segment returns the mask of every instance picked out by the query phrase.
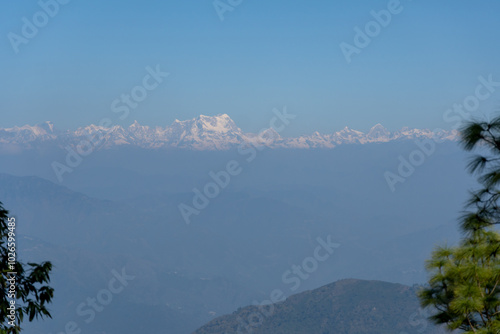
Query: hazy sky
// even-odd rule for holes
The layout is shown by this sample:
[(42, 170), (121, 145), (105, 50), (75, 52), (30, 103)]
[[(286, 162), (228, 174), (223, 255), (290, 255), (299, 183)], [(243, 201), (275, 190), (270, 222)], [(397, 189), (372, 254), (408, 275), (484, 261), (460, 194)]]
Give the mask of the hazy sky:
[[(268, 125), (274, 108), (286, 108), (298, 116), (284, 134), (336, 131), (347, 126), (364, 131), (379, 122), (393, 131), (403, 126), (449, 128), (451, 123), (443, 121), (443, 112), (475, 93), (479, 76), (491, 77), (500, 82), (499, 53), (500, 1), (461, 1), (401, 0), (399, 7), (386, 1), (318, 0), (284, 1), (240, 0), (219, 0), (219, 6), (233, 9), (224, 12), (222, 22), (212, 0), (194, 1), (157, 1), (73, 0), (63, 5), (51, 16), (41, 13), (40, 2), (30, 1), (4, 1), (0, 15), (0, 71), (3, 83), (0, 92), (1, 128), (52, 120), (59, 129), (71, 129), (99, 121), (106, 116), (118, 124), (127, 125), (138, 119), (141, 124), (166, 126), (176, 119), (184, 120), (200, 115), (229, 114), (244, 131), (256, 131)], [(394, 11), (388, 24), (367, 24), (372, 30), (368, 46), (358, 43), (358, 53), (353, 53), (349, 64), (340, 47), (342, 41), (355, 47), (355, 27), (365, 30), (367, 23), (374, 20), (371, 11), (379, 12), (390, 7)], [(137, 85), (136, 94), (146, 91), (148, 95), (121, 121), (111, 104), (123, 94), (130, 94)], [(157, 67), (170, 74), (154, 89), (154, 81), (146, 81), (151, 90), (141, 89), (148, 67)], [(477, 114), (498, 111), (500, 87), (496, 87), (494, 94), (480, 104)], [(39, 25), (37, 33), (29, 29), (34, 22)], [(47, 11), (56, 11), (52, 5)]]

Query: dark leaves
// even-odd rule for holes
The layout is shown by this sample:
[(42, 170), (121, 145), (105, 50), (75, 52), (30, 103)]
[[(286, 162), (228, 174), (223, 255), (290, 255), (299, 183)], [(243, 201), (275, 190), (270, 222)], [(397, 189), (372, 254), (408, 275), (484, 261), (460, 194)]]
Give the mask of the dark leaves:
[[(36, 318), (52, 317), (50, 313), (45, 306), (51, 302), (54, 295), (54, 289), (47, 285), (50, 281), (50, 273), (53, 265), (49, 262), (23, 264), (19, 261), (15, 263), (15, 271), (8, 267), (8, 251), (7, 247), (8, 227), (8, 211), (4, 209), (0, 201), (0, 284), (1, 288), (0, 293), (0, 316), (1, 320), (0, 329), (0, 333), (20, 333), (21, 330), (20, 325), (25, 319), (24, 315), (28, 316), (28, 320), (32, 321)], [(9, 303), (11, 298), (8, 298), (9, 281), (7, 281), (12, 271), (17, 272), (16, 277), (16, 322), (14, 327), (10, 326), (7, 319)]]

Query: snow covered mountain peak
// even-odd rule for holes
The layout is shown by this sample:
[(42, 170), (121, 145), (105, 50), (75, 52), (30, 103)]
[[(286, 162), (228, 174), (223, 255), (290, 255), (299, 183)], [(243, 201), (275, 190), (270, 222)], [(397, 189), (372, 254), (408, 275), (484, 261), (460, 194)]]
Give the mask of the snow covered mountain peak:
[(437, 138), (450, 141), (458, 139), (458, 131), (442, 131), (435, 133), (427, 129), (412, 129), (405, 127), (399, 131), (391, 132), (380, 124), (376, 124), (366, 133), (345, 127), (341, 130), (330, 134), (322, 134), (317, 131), (308, 136), (290, 137), (283, 137), (275, 130), (271, 128), (256, 134), (243, 132), (227, 114), (219, 114), (214, 116), (201, 115), (192, 119), (181, 121), (176, 119), (169, 127), (154, 127), (144, 126), (135, 121), (127, 127), (117, 125), (107, 128), (93, 124), (73, 131), (55, 131), (54, 126), (51, 122), (46, 122), (33, 126), (28, 125), (17, 127), (0, 129), (0, 144), (12, 144), (23, 147), (32, 148), (43, 142), (62, 147), (69, 145), (77, 145), (83, 141), (91, 141), (99, 137), (102, 143), (98, 149), (107, 149), (123, 145), (147, 148), (171, 148), (201, 150), (225, 150), (237, 147), (244, 144), (274, 148), (332, 148), (345, 144), (359, 144), (421, 138)]
[(341, 131), (335, 132), (338, 134), (352, 134), (359, 135), (363, 134), (362, 132), (355, 130), (352, 129), (347, 126), (345, 126)]
[(128, 127), (131, 128), (138, 128), (142, 126), (138, 123), (138, 122), (137, 120), (133, 120), (135, 121)]
[(373, 126), (370, 130), (370, 132), (373, 131), (383, 130), (386, 131), (386, 129), (382, 124), (378, 123), (377, 124)]
[(49, 121), (44, 121), (46, 122), (36, 125), (36, 127), (43, 129), (47, 134), (54, 133), (54, 125), (53, 123)]
[(370, 129), (368, 133), (367, 132), (367, 137), (371, 139), (379, 139), (379, 141), (389, 141), (391, 137), (391, 133), (384, 127), (379, 123), (378, 123)]
[(226, 114), (220, 114), (215, 116), (209, 116), (201, 115), (197, 118), (196, 122), (202, 126), (203, 130), (208, 131), (223, 133), (227, 133), (233, 131), (241, 131), (236, 125), (232, 119)]

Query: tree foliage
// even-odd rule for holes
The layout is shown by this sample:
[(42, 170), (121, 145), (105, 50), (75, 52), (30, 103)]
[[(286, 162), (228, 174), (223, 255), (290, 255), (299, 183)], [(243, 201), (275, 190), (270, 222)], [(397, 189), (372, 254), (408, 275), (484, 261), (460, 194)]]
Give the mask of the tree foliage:
[[(11, 265), (9, 263), (9, 255), (15, 248), (15, 230), (8, 224), (13, 225), (8, 217), (8, 211), (4, 209), (0, 201), (0, 255), (1, 259), (0, 266), (1, 273), (0, 278), (0, 283), (2, 288), (0, 294), (0, 318), (2, 322), (0, 325), (0, 334), (20, 333), (21, 329), (21, 324), (26, 318), (31, 321), (37, 318), (51, 317), (46, 305), (52, 301), (54, 290), (47, 285), (50, 281), (50, 272), (53, 265), (49, 262), (44, 262), (40, 264), (32, 263), (24, 264), (18, 261)], [(12, 300), (15, 300), (15, 315), (14, 320), (11, 319)], [(13, 295), (12, 284), (15, 289)]]
[(478, 190), (472, 192), (469, 200), (467, 204), (469, 211), (464, 214), (461, 224), (462, 230), (465, 234), (488, 225), (500, 223), (500, 208), (498, 202), (500, 198), (500, 193), (499, 189), (500, 181), (500, 116), (489, 122), (469, 122), (461, 129), (462, 143), (464, 148), (468, 151), (476, 149), (480, 150), (481, 154), (474, 155), (469, 161), (468, 168), (471, 173), (478, 175), (478, 180), (481, 186)]
[(435, 250), (427, 264), (427, 268), (431, 274), (429, 286), (420, 291), (422, 306), (432, 306), (437, 310), (431, 319), (438, 324), (446, 324), (450, 330), (460, 329), (470, 333), (500, 333), (500, 234), (490, 228), (480, 229), (473, 232), (456, 247), (440, 247)]
[(500, 333), (500, 234), (493, 228), (500, 223), (500, 209), (498, 203), (500, 196), (499, 186), (500, 182), (500, 116), (488, 122), (469, 122), (461, 130), (463, 149), (470, 151), (476, 149), (482, 153), (473, 156), (468, 165), (469, 172), (478, 176), (479, 189), (470, 193), (470, 199), (466, 204), (466, 210), (461, 218), (460, 225), (463, 237), (459, 245), (455, 247), (438, 247), (427, 262), (427, 269), (430, 274), (429, 285), (420, 291), (419, 296), (423, 306), (430, 306), (436, 310), (431, 318), (436, 324), (445, 324), (449, 330), (462, 330), (468, 333)]

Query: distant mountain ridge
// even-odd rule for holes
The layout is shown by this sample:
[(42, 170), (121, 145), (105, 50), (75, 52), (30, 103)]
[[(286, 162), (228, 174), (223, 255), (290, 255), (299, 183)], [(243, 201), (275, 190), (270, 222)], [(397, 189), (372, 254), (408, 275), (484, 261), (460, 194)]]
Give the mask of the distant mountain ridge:
[(421, 309), (416, 294), (418, 288), (380, 281), (369, 281), (353, 279), (346, 279), (329, 284), (314, 290), (307, 291), (291, 296), (284, 301), (270, 306), (250, 306), (239, 309), (232, 314), (218, 317), (196, 331), (192, 334), (233, 334), (242, 333), (265, 334), (308, 334), (312, 333), (331, 334), (358, 334), (371, 333), (375, 334), (426, 333), (438, 334), (446, 332), (443, 328), (434, 326), (427, 318), (429, 311)]
[(227, 114), (220, 114), (215, 116), (207, 116), (201, 115), (190, 120), (181, 121), (175, 120), (169, 127), (151, 127), (141, 125), (136, 121), (128, 127), (116, 125), (108, 128), (95, 125), (91, 125), (72, 131), (59, 131), (55, 129), (53, 123), (48, 121), (34, 126), (26, 125), (21, 127), (5, 128), (0, 128), (0, 145), (12, 145), (27, 148), (35, 147), (42, 143), (48, 143), (63, 147), (68, 145), (73, 147), (88, 141), (98, 142), (97, 147), (102, 148), (110, 148), (125, 145), (144, 148), (176, 148), (198, 150), (227, 150), (245, 143), (272, 148), (293, 148), (298, 149), (321, 148), (332, 148), (345, 144), (361, 144), (423, 138), (433, 138), (441, 140), (455, 141), (458, 137), (457, 130), (447, 131), (443, 130), (436, 133), (428, 129), (413, 129), (406, 127), (398, 131), (390, 132), (380, 124), (375, 125), (366, 133), (348, 128), (329, 134), (323, 134), (316, 132), (310, 135), (295, 137), (282, 137), (275, 129), (270, 128), (258, 134), (243, 132)]

